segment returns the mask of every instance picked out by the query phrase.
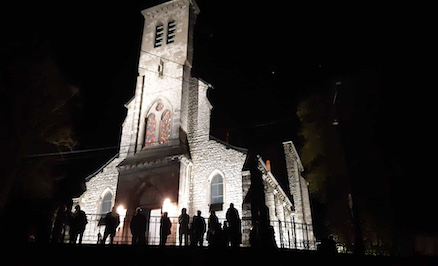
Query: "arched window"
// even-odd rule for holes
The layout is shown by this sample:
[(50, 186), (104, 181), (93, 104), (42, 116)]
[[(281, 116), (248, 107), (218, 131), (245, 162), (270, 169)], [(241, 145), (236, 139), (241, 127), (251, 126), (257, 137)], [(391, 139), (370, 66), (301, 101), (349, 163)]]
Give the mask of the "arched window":
[(214, 211), (222, 210), (223, 208), (223, 178), (220, 174), (216, 174), (212, 179), (210, 187), (210, 210), (216, 210)]
[(171, 132), (171, 114), (169, 110), (165, 110), (162, 114), (161, 118), (160, 131), (159, 142), (161, 143), (165, 143), (169, 140)]
[(154, 113), (152, 113), (147, 117), (146, 126), (145, 141), (145, 145), (150, 144), (151, 144), (156, 141), (156, 117)]
[(113, 197), (111, 192), (109, 190), (104, 196), (101, 205), (101, 214), (105, 214), (111, 211), (112, 205), (112, 197)]
[(159, 99), (153, 103), (148, 112), (147, 117), (145, 121), (144, 138), (143, 146), (148, 146), (167, 143), (170, 140), (172, 128), (172, 110), (170, 105), (166, 100)]

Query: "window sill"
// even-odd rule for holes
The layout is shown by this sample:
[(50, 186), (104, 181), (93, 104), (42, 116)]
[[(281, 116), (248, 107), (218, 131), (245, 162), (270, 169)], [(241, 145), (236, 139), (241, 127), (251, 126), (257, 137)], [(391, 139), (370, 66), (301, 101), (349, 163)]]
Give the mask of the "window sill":
[(210, 211), (222, 211), (223, 209), (223, 203), (213, 203), (215, 204), (210, 204)]

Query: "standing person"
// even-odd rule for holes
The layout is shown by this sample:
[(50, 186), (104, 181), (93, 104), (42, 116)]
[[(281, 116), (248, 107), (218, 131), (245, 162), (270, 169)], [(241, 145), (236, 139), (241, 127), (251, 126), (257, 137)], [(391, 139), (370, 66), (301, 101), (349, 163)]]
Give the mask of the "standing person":
[(209, 244), (209, 246), (213, 246), (211, 247), (217, 246), (218, 242), (218, 238), (220, 234), (221, 227), (219, 223), (218, 217), (216, 215), (214, 210), (213, 209), (210, 213), (210, 215), (208, 221), (208, 228), (207, 237)]
[(182, 208), (182, 211), (179, 217), (178, 216), (179, 228), (179, 243), (180, 247), (182, 244), (183, 234), (184, 236), (184, 245), (187, 246), (188, 246), (188, 233), (189, 227), (188, 229), (190, 217), (189, 216), (187, 213), (187, 209), (186, 208)]
[(107, 213), (104, 219), (105, 227), (105, 229), (101, 244), (105, 244), (107, 237), (110, 236), (110, 244), (113, 244), (114, 237), (116, 233), (117, 228), (120, 223), (120, 219), (119, 215), (116, 211), (116, 207), (113, 207), (111, 212)]
[(252, 226), (250, 230), (249, 239), (251, 249), (252, 248), (259, 248), (260, 246), (260, 241), (259, 226), (259, 222), (257, 221), (255, 221)]
[(229, 237), (231, 243), (231, 247), (234, 248), (238, 247), (241, 243), (241, 222), (238, 211), (234, 208), (234, 204), (230, 202), (230, 206), (226, 213), (226, 217), (228, 225)]
[(160, 220), (160, 246), (165, 246), (165, 245), (167, 241), (168, 235), (170, 235), (171, 231), (171, 227), (172, 225), (167, 212), (164, 212)]
[(79, 244), (81, 244), (86, 225), (88, 223), (86, 214), (85, 213), (80, 207), (81, 206), (77, 205), (75, 207), (75, 211), (72, 215), (70, 223), (70, 231), (71, 229), (70, 238), (70, 243), (75, 244), (77, 240), (78, 235), (79, 237)]
[(54, 222), (52, 230), (52, 234), (51, 241), (53, 243), (62, 243), (64, 242), (65, 230), (66, 225), (68, 221), (69, 215), (66, 205), (63, 205), (58, 208)]
[(146, 230), (146, 222), (147, 224), (146, 217), (140, 212), (142, 212), (142, 208), (137, 208), (134, 216), (131, 221), (130, 227), (132, 236), (132, 243), (133, 245), (138, 244), (146, 244), (146, 240), (145, 236)]
[(204, 217), (201, 216), (201, 211), (199, 210), (198, 209), (197, 213), (198, 214), (193, 217), (192, 226), (192, 241), (194, 242), (190, 243), (194, 246), (203, 246), (203, 241), (204, 235), (206, 231), (206, 223)]
[(338, 253), (336, 243), (332, 235), (331, 235), (327, 237), (329, 238), (323, 238), (320, 245), (318, 247), (318, 251), (323, 254), (329, 255), (336, 254)]

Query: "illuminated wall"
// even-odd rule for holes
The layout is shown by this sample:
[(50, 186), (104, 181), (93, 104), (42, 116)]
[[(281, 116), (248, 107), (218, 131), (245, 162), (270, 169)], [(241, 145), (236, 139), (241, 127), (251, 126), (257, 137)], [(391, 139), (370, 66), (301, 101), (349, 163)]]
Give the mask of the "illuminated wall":
[[(141, 48), (139, 52), (139, 63), (137, 83), (133, 97), (126, 105), (127, 115), (123, 123), (119, 153), (94, 173), (87, 177), (86, 191), (80, 198), (74, 199), (90, 217), (84, 237), (84, 243), (97, 243), (99, 233), (103, 234), (103, 228), (98, 225), (103, 199), (108, 192), (112, 193), (112, 205), (121, 206), (123, 220), (118, 231), (116, 241), (127, 244), (132, 240), (129, 228), (131, 218), (137, 207), (143, 208), (149, 220), (148, 244), (158, 244), (159, 216), (163, 210), (168, 210), (174, 221), (184, 207), (192, 218), (199, 209), (204, 217), (208, 218), (210, 209), (215, 209), (218, 217), (223, 221), (227, 209), (232, 202), (246, 223), (242, 223), (243, 237), (243, 245), (248, 245), (251, 216), (250, 204), (244, 204), (244, 199), (251, 185), (251, 177), (249, 171), (242, 171), (248, 154), (245, 149), (234, 147), (210, 136), (210, 122), (212, 105), (207, 97), (207, 92), (211, 85), (199, 79), (191, 77), (191, 68), (193, 53), (193, 33), (196, 16), (199, 10), (193, 0), (173, 0), (142, 11), (145, 21)], [(274, 210), (273, 216), (285, 222), (295, 219), (300, 222), (310, 214), (299, 214), (277, 206), (291, 205), (287, 198), (274, 196), (274, 190), (267, 185), (265, 192), (269, 207)], [(178, 228), (174, 226), (169, 240), (175, 242)], [(284, 230), (283, 234), (289, 234), (292, 229), (290, 222), (288, 226), (278, 230)], [(172, 42), (167, 42), (170, 33)], [(212, 186), (213, 180), (220, 181)], [(307, 200), (299, 203), (309, 204)], [(276, 180), (272, 175), (269, 180)], [(307, 210), (305, 206), (299, 210)]]

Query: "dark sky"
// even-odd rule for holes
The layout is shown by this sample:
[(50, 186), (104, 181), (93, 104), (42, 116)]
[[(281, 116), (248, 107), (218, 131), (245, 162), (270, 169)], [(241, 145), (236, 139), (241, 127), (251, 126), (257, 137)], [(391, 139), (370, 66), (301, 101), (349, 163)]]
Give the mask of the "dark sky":
[[(297, 135), (299, 125), (295, 108), (297, 102), (308, 93), (330, 90), (336, 80), (357, 80), (374, 88), (366, 93), (377, 94), (380, 101), (369, 130), (377, 130), (380, 153), (391, 158), (403, 178), (397, 185), (397, 199), (401, 199), (408, 214), (416, 213), (418, 219), (433, 227), (425, 212), (434, 208), (432, 178), (436, 176), (432, 170), (435, 135), (432, 131), (434, 106), (432, 99), (436, 86), (434, 61), (431, 52), (432, 42), (430, 29), (435, 19), (428, 12), (429, 8), (418, 1), (399, 1), (393, 4), (384, 4), (380, 1), (294, 1), (287, 5), (285, 1), (269, 1), (264, 4), (258, 1), (222, 1), (198, 0), (201, 11), (195, 29), (195, 48), (193, 74), (212, 84), (215, 88), (208, 93), (214, 107), (212, 115), (212, 134), (223, 139), (228, 131), (232, 144), (262, 151), (273, 158), (284, 140), (293, 140), (299, 148), (301, 143)], [(56, 4), (33, 3), (29, 5), (18, 5), (2, 8), (2, 29), (14, 36), (10, 41), (26, 45), (30, 42), (46, 42), (50, 48), (52, 55), (64, 78), (81, 89), (75, 116), (79, 149), (118, 147), (121, 125), (126, 114), (124, 104), (132, 97), (135, 87), (139, 49), (143, 20), (140, 10), (149, 5), (147, 1), (101, 1), (97, 4), (86, 1), (61, 1)], [(71, 159), (84, 164), (82, 170), (87, 173), (92, 171), (114, 154), (115, 150), (83, 154)], [(373, 165), (373, 158), (368, 155), (369, 165)], [(96, 159), (91, 165), (90, 158)], [(348, 95), (356, 95), (353, 90)], [(356, 97), (354, 103), (361, 102)]]
[[(212, 127), (215, 133), (222, 136), (225, 130), (230, 131), (231, 141), (240, 142), (239, 131), (257, 125), (279, 123), (283, 126), (290, 124), (290, 131), (296, 130), (295, 103), (308, 91), (329, 87), (338, 77), (348, 77), (367, 70), (374, 72), (386, 82), (383, 94), (404, 100), (417, 97), (411, 94), (412, 86), (421, 83), (420, 68), (422, 53), (421, 37), (426, 23), (418, 20), (423, 16), (423, 7), (414, 1), (401, 2), (395, 5), (384, 5), (369, 1), (352, 4), (337, 2), (331, 4), (312, 1), (286, 6), (280, 1), (273, 1), (265, 5), (248, 1), (239, 1), (234, 4), (202, 0), (197, 2), (201, 9), (195, 31), (195, 53), (193, 73), (216, 87), (209, 95), (214, 106)], [(77, 124), (81, 129), (81, 145), (88, 147), (115, 146), (119, 135), (118, 129), (125, 115), (123, 105), (132, 97), (135, 86), (139, 45), (143, 20), (139, 11), (153, 1), (136, 1), (129, 3), (118, 1), (92, 6), (86, 1), (72, 1), (56, 5), (15, 6), (13, 19), (19, 23), (17, 30), (25, 42), (27, 35), (37, 36), (27, 38), (34, 41), (48, 40), (57, 63), (66, 78), (81, 89), (83, 108)], [(280, 140), (294, 137), (287, 134), (277, 136)]]

